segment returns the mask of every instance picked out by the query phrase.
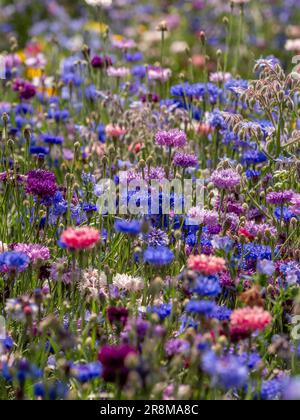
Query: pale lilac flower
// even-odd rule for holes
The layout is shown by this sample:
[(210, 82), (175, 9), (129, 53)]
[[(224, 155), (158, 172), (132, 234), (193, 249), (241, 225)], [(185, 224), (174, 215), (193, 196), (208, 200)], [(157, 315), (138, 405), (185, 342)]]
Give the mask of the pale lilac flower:
[(213, 173), (211, 177), (211, 181), (216, 187), (220, 189), (229, 190), (234, 188), (240, 184), (241, 180), (241, 176), (235, 170), (231, 169), (224, 169), (220, 170), (217, 170)]
[(109, 77), (124, 78), (128, 77), (130, 75), (130, 71), (128, 68), (124, 67), (114, 68), (116, 67), (109, 67), (107, 70), (107, 74)]
[(148, 70), (148, 76), (149, 80), (158, 80), (162, 82), (165, 82), (171, 78), (172, 72), (170, 69), (166, 69), (158, 67), (150, 67)]

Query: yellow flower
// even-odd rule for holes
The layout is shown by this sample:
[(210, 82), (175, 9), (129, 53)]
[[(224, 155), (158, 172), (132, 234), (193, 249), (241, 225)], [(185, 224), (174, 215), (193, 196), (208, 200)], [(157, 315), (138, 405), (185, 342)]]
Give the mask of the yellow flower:
[(23, 51), (19, 51), (17, 54), (22, 63), (24, 63), (26, 59), (26, 56), (24, 51), (22, 50)]
[(26, 70), (26, 75), (28, 79), (39, 78), (43, 75), (43, 73), (42, 69), (30, 67), (29, 66)]
[(87, 31), (89, 31), (101, 33), (106, 33), (109, 28), (109, 26), (102, 22), (92, 21), (90, 21), (85, 24), (84, 29)]

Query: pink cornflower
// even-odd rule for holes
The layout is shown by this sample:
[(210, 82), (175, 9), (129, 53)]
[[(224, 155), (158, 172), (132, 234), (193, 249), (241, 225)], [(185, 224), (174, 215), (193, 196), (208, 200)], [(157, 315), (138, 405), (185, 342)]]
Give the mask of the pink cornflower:
[(126, 134), (126, 130), (118, 126), (115, 126), (111, 124), (110, 124), (106, 126), (106, 134), (111, 137), (120, 137)]
[(155, 139), (156, 144), (161, 145), (159, 146), (176, 147), (181, 148), (186, 145), (187, 141), (186, 135), (183, 131), (176, 129), (172, 129), (174, 130), (166, 131), (160, 131), (156, 134)]
[(87, 249), (91, 248), (95, 245), (100, 241), (100, 236), (99, 231), (93, 228), (89, 227), (82, 227), (80, 228), (69, 228), (63, 232), (61, 237), (61, 241), (67, 248), (74, 249)]
[(256, 331), (262, 331), (272, 322), (272, 318), (271, 314), (260, 307), (256, 307), (252, 308), (251, 307), (247, 307), (242, 309), (238, 309), (233, 312), (231, 316), (231, 334), (236, 336), (241, 334), (241, 336), (248, 335)]
[(50, 253), (49, 248), (38, 244), (27, 244), (19, 243), (13, 246), (13, 250), (17, 252), (21, 252), (25, 254), (30, 258), (31, 262), (44, 261), (46, 261), (50, 259)]
[(130, 75), (130, 71), (128, 68), (124, 67), (117, 68), (113, 67), (109, 67), (107, 70), (107, 74), (109, 77), (124, 78), (128, 77)]
[(156, 67), (150, 66), (148, 70), (148, 76), (149, 80), (159, 80), (163, 82), (169, 80), (172, 74), (172, 71), (169, 69), (162, 68), (160, 67)]
[(189, 257), (188, 262), (188, 268), (195, 271), (202, 273), (206, 275), (212, 275), (217, 274), (222, 272), (226, 269), (225, 260), (222, 258), (217, 257), (213, 256), (201, 255), (193, 255)]
[(241, 178), (239, 174), (235, 170), (231, 169), (221, 169), (223, 170), (218, 170), (214, 171), (211, 177), (211, 181), (216, 187), (220, 189), (229, 190), (234, 188), (241, 183)]

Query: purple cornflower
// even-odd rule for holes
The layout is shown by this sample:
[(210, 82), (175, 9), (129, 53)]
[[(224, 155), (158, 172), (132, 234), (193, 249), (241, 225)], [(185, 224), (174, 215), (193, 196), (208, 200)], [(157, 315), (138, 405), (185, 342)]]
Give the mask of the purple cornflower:
[(156, 144), (163, 146), (181, 148), (186, 145), (187, 141), (187, 139), (186, 135), (183, 131), (176, 129), (172, 129), (174, 130), (166, 131), (160, 131), (156, 134), (155, 139)]
[(272, 192), (268, 193), (266, 199), (268, 204), (279, 205), (286, 203), (291, 202), (292, 199), (294, 195), (295, 194), (291, 191), (284, 191), (280, 192)]
[(241, 183), (241, 178), (239, 174), (235, 171), (231, 169), (221, 169), (223, 170), (218, 170), (214, 171), (211, 177), (211, 181), (216, 187), (220, 189), (229, 190), (234, 188)]
[(180, 153), (176, 153), (173, 161), (174, 165), (177, 166), (181, 167), (186, 168), (196, 167), (198, 163), (198, 159), (196, 155), (192, 154)]
[(161, 181), (165, 179), (166, 179), (166, 173), (164, 168), (160, 167), (152, 167), (149, 172), (148, 167), (145, 172), (145, 177), (146, 181), (155, 180)]
[(49, 248), (41, 245), (35, 244), (24, 244), (20, 243), (15, 245), (14, 244), (13, 250), (17, 252), (21, 252), (25, 254), (30, 258), (31, 262), (36, 262), (40, 260), (45, 261), (50, 259), (50, 253)]
[(101, 349), (98, 355), (98, 359), (101, 363), (103, 367), (103, 377), (104, 381), (109, 382), (113, 382), (117, 381), (122, 385), (126, 382), (129, 371), (125, 363), (127, 357), (131, 354), (137, 354), (136, 349), (128, 345), (111, 346), (107, 345)]
[(50, 271), (50, 278), (54, 281), (60, 282), (60, 281), (66, 285), (67, 285), (71, 284), (75, 276), (77, 278), (78, 271), (77, 266), (74, 274), (69, 267), (67, 258), (60, 258), (51, 266)]
[(168, 356), (173, 356), (179, 354), (187, 354), (190, 348), (190, 345), (188, 341), (183, 339), (171, 339), (166, 342), (165, 346), (165, 350)]
[(93, 68), (98, 69), (107, 68), (111, 66), (112, 66), (112, 60), (110, 57), (106, 56), (101, 57), (99, 56), (94, 56), (91, 61), (91, 64)]
[(39, 169), (40, 170), (36, 170), (30, 171), (27, 175), (27, 179), (26, 192), (32, 195), (42, 199), (47, 198), (52, 198), (57, 191), (57, 186), (55, 176), (52, 172), (47, 171)]
[(295, 214), (296, 216), (300, 216), (300, 194), (294, 194), (294, 195), (291, 201), (292, 205), (291, 209), (290, 207), (291, 212)]

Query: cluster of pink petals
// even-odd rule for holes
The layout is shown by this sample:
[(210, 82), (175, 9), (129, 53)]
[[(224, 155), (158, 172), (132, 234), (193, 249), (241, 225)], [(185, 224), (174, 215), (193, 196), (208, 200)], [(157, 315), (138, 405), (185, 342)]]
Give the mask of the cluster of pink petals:
[(260, 307), (256, 307), (252, 308), (251, 307), (247, 307), (242, 309), (238, 309), (233, 312), (231, 316), (231, 332), (235, 334), (249, 334), (256, 331), (262, 331), (272, 322), (272, 318), (271, 314)]
[(83, 227), (79, 228), (69, 228), (63, 232), (61, 238), (61, 242), (68, 248), (77, 250), (80, 249), (87, 249), (91, 248), (95, 245), (100, 241), (100, 235), (99, 231), (93, 228), (89, 227)]
[(106, 134), (111, 137), (120, 137), (126, 134), (126, 130), (118, 126), (115, 126), (111, 124), (110, 124), (106, 126)]
[(202, 273), (206, 275), (212, 275), (217, 274), (223, 272), (226, 268), (225, 260), (222, 258), (217, 257), (213, 256), (201, 255), (193, 255), (189, 257), (188, 262), (188, 268), (195, 271)]
[(21, 243), (14, 245), (13, 250), (17, 252), (21, 252), (25, 254), (30, 258), (31, 262), (44, 261), (46, 261), (50, 259), (50, 253), (49, 248), (42, 245), (36, 244), (26, 244)]

